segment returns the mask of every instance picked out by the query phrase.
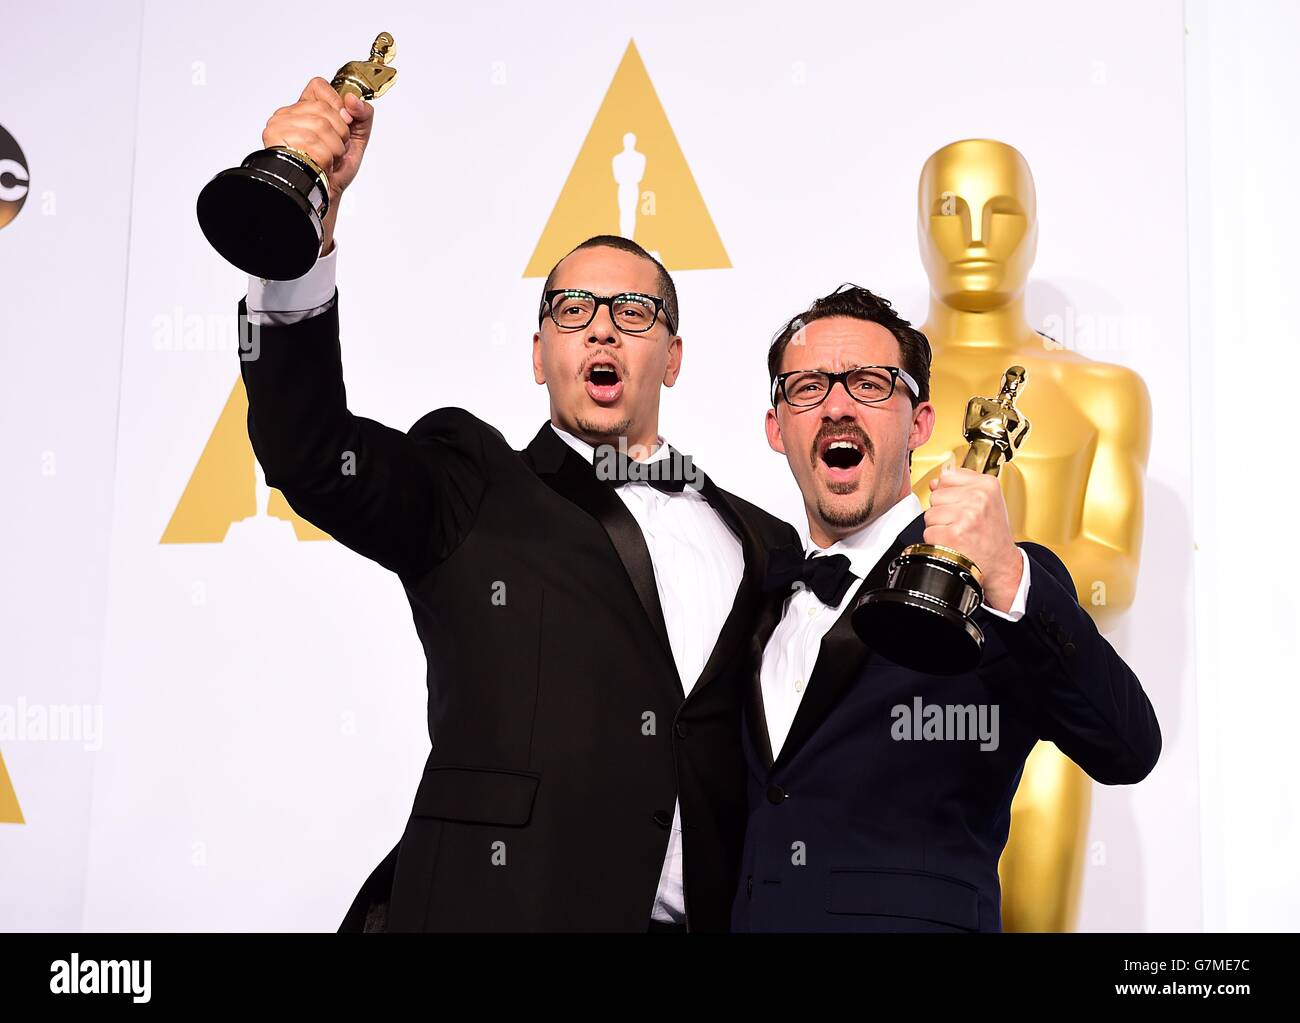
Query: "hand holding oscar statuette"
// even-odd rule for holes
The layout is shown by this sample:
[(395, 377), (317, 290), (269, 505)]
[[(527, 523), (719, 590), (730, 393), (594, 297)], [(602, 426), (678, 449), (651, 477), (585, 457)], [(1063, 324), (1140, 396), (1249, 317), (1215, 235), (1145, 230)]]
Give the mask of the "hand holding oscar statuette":
[[(896, 663), (924, 673), (952, 675), (972, 670), (978, 664), (983, 644), (983, 632), (970, 616), (983, 603), (982, 572), (973, 560), (952, 548), (931, 544), (915, 544), (905, 548), (891, 564), (887, 584), (862, 596), (852, 615), (853, 627), (864, 643)], [(966, 408), (965, 437), (971, 443), (961, 467), (996, 476), (1028, 434), (1031, 425), (1013, 405), (1028, 378), (1022, 366), (1007, 369), (997, 398), (972, 397)]]
[[(225, 259), (251, 275), (269, 280), (293, 280), (308, 272), (320, 254), (325, 222), (331, 206), (329, 179), (319, 160), (301, 149), (283, 143), (250, 154), (240, 166), (220, 172), (202, 189), (197, 202), (198, 220), (206, 238)], [(349, 94), (368, 102), (390, 89), (398, 72), (389, 65), (396, 52), (393, 37), (384, 31), (375, 38), (368, 61), (352, 61), (341, 67), (329, 85), (341, 98)], [(344, 146), (336, 139), (331, 139), (336, 156)], [(321, 82), (318, 89), (326, 96), (331, 95)]]

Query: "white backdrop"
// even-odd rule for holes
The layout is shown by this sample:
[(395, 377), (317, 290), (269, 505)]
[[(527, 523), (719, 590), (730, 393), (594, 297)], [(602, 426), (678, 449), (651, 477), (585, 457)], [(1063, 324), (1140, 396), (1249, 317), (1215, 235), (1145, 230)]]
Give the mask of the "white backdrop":
[[(1300, 354), (1292, 324), (1296, 289), (1291, 203), (1278, 200), (1300, 159), (1300, 139), (1290, 127), (1300, 88), (1300, 66), (1289, 54), (1289, 41), (1300, 35), (1300, 5), (1227, 5), (1197, 0), (1188, 4), (1188, 109), (1190, 241), (1192, 392), (1201, 411), (1193, 418), (1197, 668), (1199, 711), (1199, 771), (1203, 824), (1204, 923), (1208, 930), (1300, 930), (1300, 886), (1294, 865), (1300, 857), (1300, 789), (1296, 787), (1295, 726), (1300, 710), (1294, 642), (1298, 602), (1287, 572), (1247, 556), (1258, 539), (1290, 538), (1298, 487), (1289, 458), (1296, 408), (1290, 392), (1300, 375)], [(1241, 393), (1250, 406), (1247, 426), (1232, 428), (1210, 410), (1228, 393)]]
[[(678, 272), (686, 353), (682, 381), (666, 396), (662, 432), (726, 485), (802, 527), (800, 501), (783, 463), (763, 442), (766, 344), (778, 323), (845, 279), (868, 285), (920, 322), (927, 290), (915, 243), (915, 187), (925, 157), (958, 137), (996, 137), (1022, 150), (1036, 178), (1041, 239), (1028, 302), (1032, 319), (1110, 325), (1105, 343), (1074, 338), (1083, 354), (1134, 368), (1150, 386), (1155, 421), (1138, 600), (1111, 639), (1147, 684), (1166, 743), (1158, 769), (1137, 788), (1096, 788), (1081, 928), (1112, 930), (1200, 929), (1203, 911), (1194, 618), (1183, 4), (1172, 1), (1051, 8), (1029, 2), (902, 9), (884, 3), (699, 5), (671, 1), (654, 6), (565, 2), (562, 15), (525, 3), (467, 8), (317, 3), (305, 32), (302, 9), (238, 1), (210, 7), (155, 3), (28, 11), (0, 52), (20, 90), (0, 105), (0, 122), (25, 148), (36, 191), (57, 191), (57, 213), (28, 208), (0, 234), (5, 289), (0, 321), (12, 374), (1, 416), (19, 441), (18, 500), (5, 502), (4, 701), (102, 708), (102, 741), (0, 741), (27, 823), (0, 826), (3, 874), (24, 881), (0, 890), (0, 927), (70, 929), (334, 929), (360, 881), (399, 836), (425, 754), (423, 658), (398, 581), (335, 543), (295, 542), (288, 526), (218, 543), (159, 543), (237, 377), (233, 315), (245, 281), (207, 247), (194, 220), (194, 198), (207, 177), (258, 147), (266, 116), (387, 30), (398, 39), (398, 84), (378, 102), (374, 139), (338, 226), (340, 306), (350, 407), (402, 429), (439, 404), (465, 405), (522, 446), (547, 415), (527, 359), (541, 281), (522, 276), (629, 41), (634, 40), (732, 266)], [(58, 75), (33, 40), (58, 37)], [(197, 324), (198, 351), (166, 344)], [(451, 393), (446, 377), (467, 368), (471, 384)]]

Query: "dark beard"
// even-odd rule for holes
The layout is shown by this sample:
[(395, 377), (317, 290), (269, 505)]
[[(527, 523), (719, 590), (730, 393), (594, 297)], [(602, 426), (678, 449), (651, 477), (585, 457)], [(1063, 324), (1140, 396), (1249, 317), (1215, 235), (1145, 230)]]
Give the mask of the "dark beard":
[(820, 502), (818, 504), (818, 513), (821, 519), (828, 525), (837, 529), (854, 529), (866, 523), (872, 519), (874, 510), (874, 496), (869, 494), (864, 505), (856, 509), (841, 510), (829, 508)]

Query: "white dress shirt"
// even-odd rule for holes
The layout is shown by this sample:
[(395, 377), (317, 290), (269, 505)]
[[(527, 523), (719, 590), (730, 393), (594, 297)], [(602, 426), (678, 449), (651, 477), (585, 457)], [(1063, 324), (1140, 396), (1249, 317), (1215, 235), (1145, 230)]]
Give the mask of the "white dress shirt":
[[(679, 493), (663, 493), (643, 481), (618, 484), (616, 491), (639, 525), (650, 554), (671, 650), (685, 694), (689, 694), (704, 668), (734, 602), (744, 570), (743, 548), (738, 538), (698, 490), (688, 486)], [(668, 922), (684, 921), (680, 801), (675, 804), (670, 840), (653, 909), (652, 919)], [(594, 465), (594, 446), (551, 424), (558, 436)], [(655, 452), (646, 460), (652, 462), (668, 457), (669, 447), (660, 437)]]
[[(701, 675), (734, 602), (744, 570), (743, 548), (739, 539), (697, 490), (688, 486), (680, 493), (664, 493), (644, 482), (620, 483), (615, 490), (639, 525), (650, 554), (672, 654), (686, 695)], [(246, 305), (251, 323), (290, 324), (324, 312), (333, 304), (337, 241), (329, 254), (319, 258), (307, 275), (286, 283), (249, 277)], [(680, 802), (675, 805), (669, 842), (651, 917), (663, 922), (682, 922), (685, 918), (683, 887)], [(553, 426), (559, 438), (594, 465), (595, 449), (585, 441)], [(668, 457), (669, 449), (661, 438), (649, 462)], [(658, 727), (671, 727), (671, 722), (661, 722)]]
[(331, 306), (336, 285), (336, 258), (338, 246), (336, 241), (327, 255), (319, 257), (311, 269), (302, 277), (288, 281), (272, 281), (250, 276), (248, 282), (246, 305), (250, 322), (283, 325), (295, 323), (323, 312)]
[[(847, 555), (852, 573), (856, 578), (838, 605), (830, 608), (809, 588), (796, 588), (785, 602), (782, 617), (764, 649), (760, 678), (765, 713), (773, 755), (777, 757), (787, 737), (816, 664), (822, 640), (854, 598), (864, 578), (891, 547), (905, 527), (923, 511), (920, 500), (912, 492), (857, 531), (822, 550), (809, 541), (805, 552), (813, 556)], [(1023, 569), (1019, 587), (1008, 614), (983, 604), (985, 611), (1011, 621), (1017, 621), (1024, 615), (1029, 585), (1030, 569), (1027, 556), (1022, 548)]]

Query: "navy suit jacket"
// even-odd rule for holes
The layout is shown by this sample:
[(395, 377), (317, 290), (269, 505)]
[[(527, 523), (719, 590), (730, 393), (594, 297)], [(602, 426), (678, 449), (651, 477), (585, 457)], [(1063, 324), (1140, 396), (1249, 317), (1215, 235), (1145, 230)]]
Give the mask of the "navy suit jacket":
[[(738, 890), (733, 903), (732, 928), (738, 931), (997, 931), (1001, 929), (998, 863), (1008, 835), (1011, 804), (1027, 755), (1038, 739), (1051, 740), (1097, 782), (1128, 785), (1146, 777), (1158, 759), (1162, 740), (1154, 711), (1139, 682), (1078, 603), (1071, 577), (1060, 559), (1042, 545), (1023, 543), (1031, 567), (1026, 614), (1014, 623), (977, 609), (974, 616), (986, 636), (980, 663), (972, 673), (946, 677), (912, 672), (867, 649), (851, 628), (852, 599), (825, 638), (787, 739), (773, 760), (759, 679), (763, 649), (779, 618), (787, 594), (777, 594), (765, 610), (751, 646), (744, 745), (748, 768), (748, 818)], [(925, 739), (921, 724), (930, 706), (983, 709), (989, 726), (996, 707), (997, 747), (977, 739)], [(924, 518), (918, 515), (869, 573), (857, 595), (884, 583), (889, 563), (905, 545), (922, 541)]]

